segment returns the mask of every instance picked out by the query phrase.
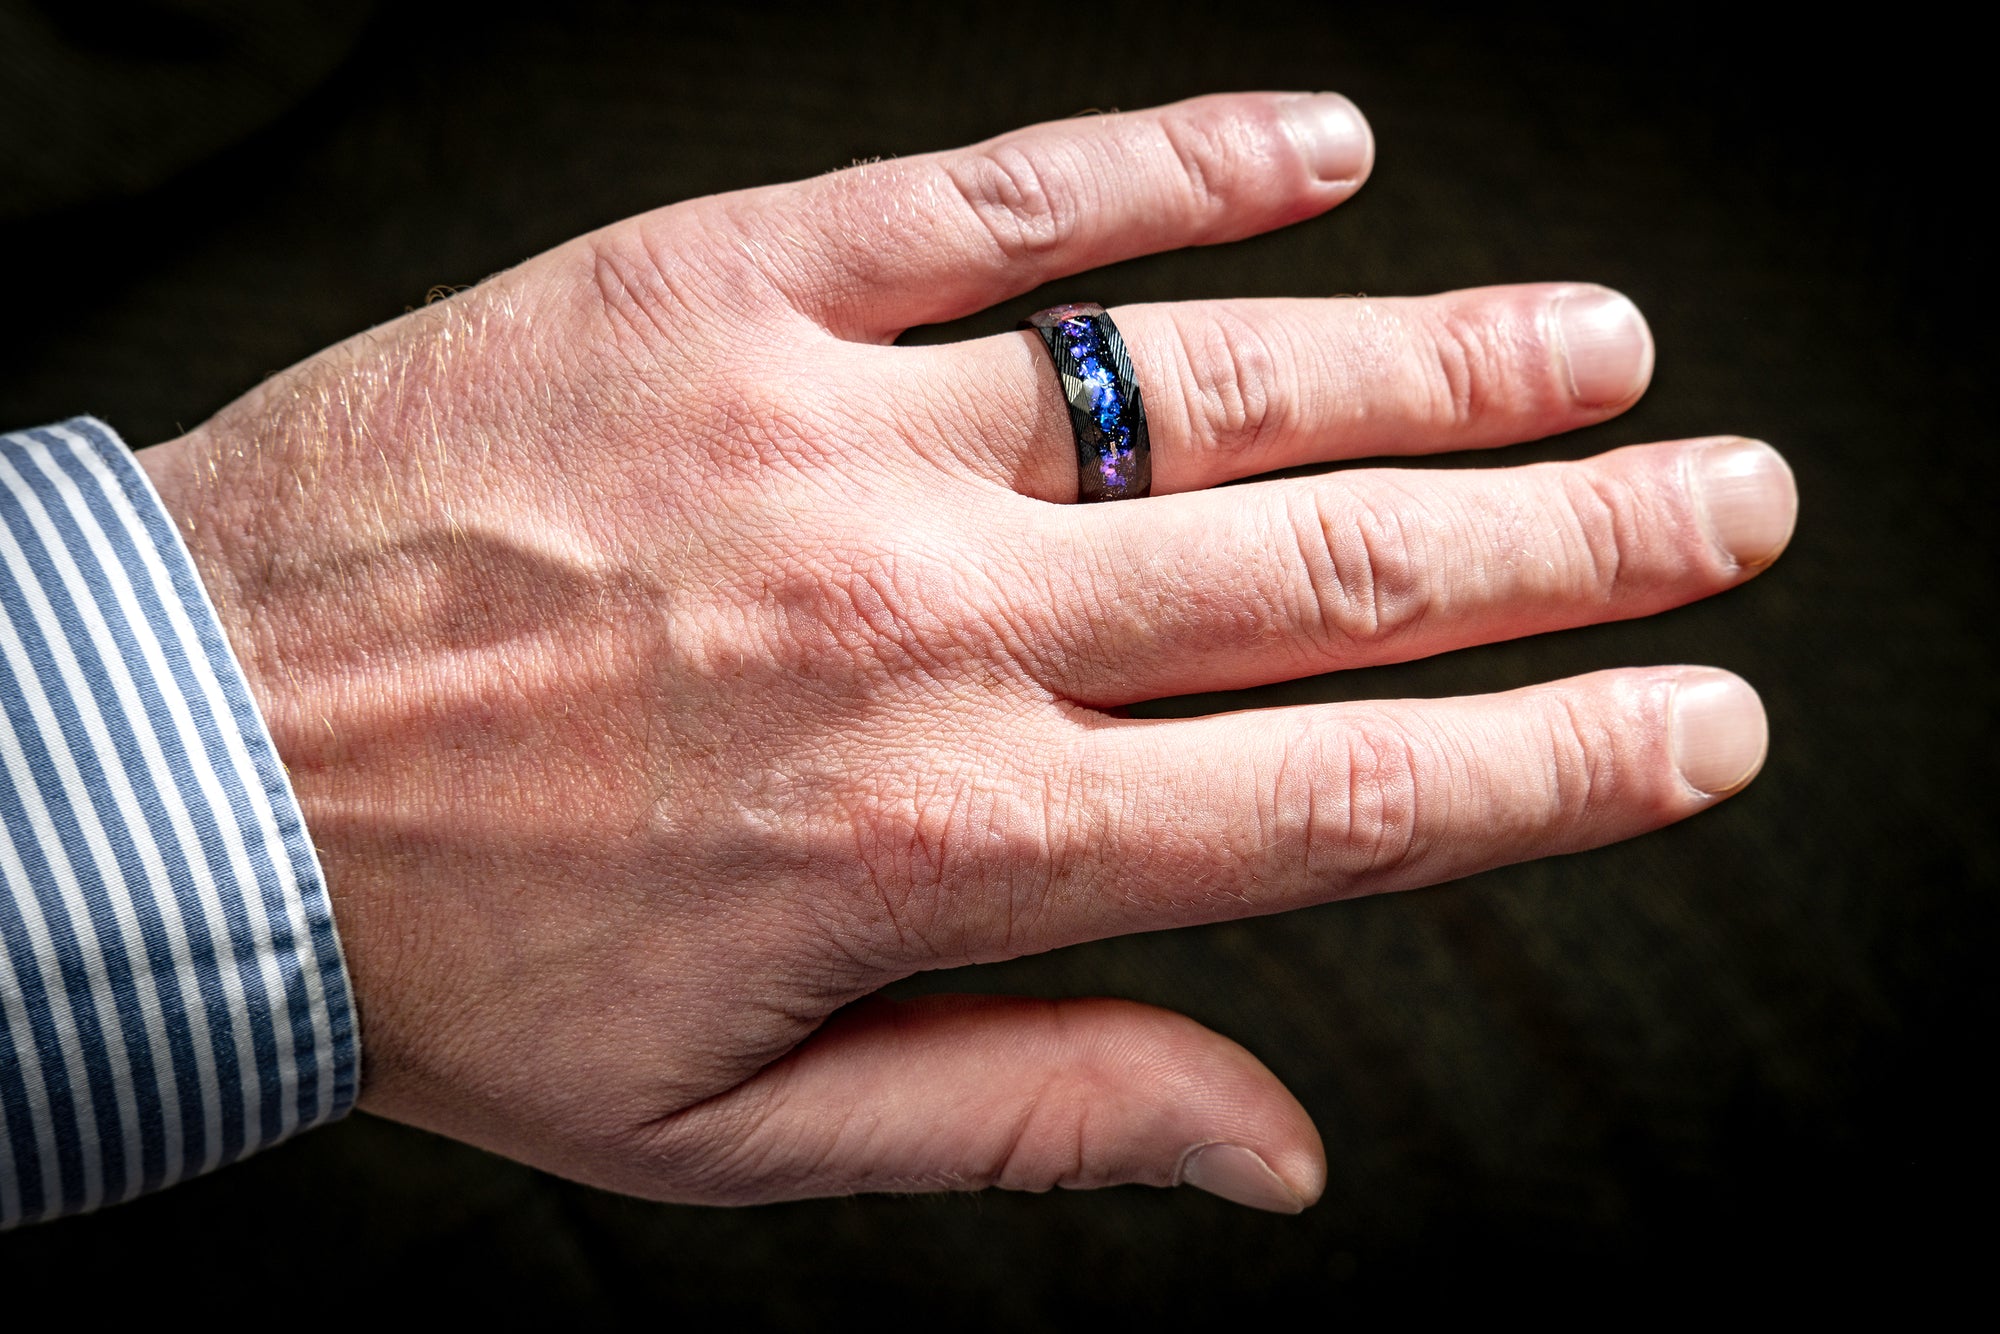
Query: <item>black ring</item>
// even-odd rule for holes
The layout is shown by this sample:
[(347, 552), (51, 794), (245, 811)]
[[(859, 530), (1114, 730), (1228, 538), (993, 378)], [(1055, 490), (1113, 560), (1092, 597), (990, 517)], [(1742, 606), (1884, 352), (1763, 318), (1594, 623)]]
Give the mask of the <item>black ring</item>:
[(1039, 333), (1054, 362), (1069, 411), (1078, 460), (1080, 501), (1089, 502), (1147, 497), (1151, 486), (1150, 443), (1141, 392), (1135, 380), (1124, 340), (1103, 307), (1094, 303), (1072, 303), (1041, 310), (1023, 322)]

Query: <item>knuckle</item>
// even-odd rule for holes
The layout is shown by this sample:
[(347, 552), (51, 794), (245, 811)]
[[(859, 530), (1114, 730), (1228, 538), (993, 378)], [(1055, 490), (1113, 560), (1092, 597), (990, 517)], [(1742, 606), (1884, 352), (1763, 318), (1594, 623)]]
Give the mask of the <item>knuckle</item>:
[(829, 512), (827, 498), (796, 485), (779, 493), (800, 503), (786, 518), (799, 531), (785, 541), (772, 545), (742, 586), (770, 649), (790, 669), (819, 680), (841, 672), (853, 680), (893, 681), (899, 689), (952, 690), (977, 682), (989, 687), (1022, 683), (1034, 669), (1041, 630), (1017, 584), (995, 576), (1006, 556), (988, 550), (984, 565), (970, 560), (961, 535), (923, 524), (897, 524), (894, 516)]
[(1299, 618), (1324, 651), (1361, 643), (1377, 644), (1405, 635), (1424, 622), (1430, 613), (1431, 593), (1414, 532), (1403, 516), (1402, 497), (1389, 492), (1371, 498), (1350, 490), (1346, 503), (1336, 503), (1324, 487), (1306, 491), (1307, 502), (1294, 507), (1291, 524), (1298, 549), (1302, 608)]
[(922, 582), (920, 576), (913, 580), (900, 557), (891, 552), (852, 552), (828, 568), (821, 589), (829, 623), (851, 641), (866, 646), (882, 656), (900, 661), (925, 662), (934, 627), (922, 601), (913, 595), (912, 582)]
[(1409, 736), (1382, 724), (1367, 724), (1348, 731), (1341, 759), (1345, 785), (1336, 788), (1329, 816), (1353, 873), (1366, 878), (1393, 876), (1414, 862), (1422, 851), (1421, 804), (1418, 757)]
[(1502, 404), (1512, 386), (1500, 333), (1489, 322), (1468, 311), (1447, 307), (1436, 311), (1425, 327), (1417, 359), (1429, 419), (1440, 425), (1456, 429), (1469, 427)]
[(1064, 171), (1050, 159), (1050, 150), (1005, 142), (942, 160), (942, 168), (949, 183), (1006, 261), (1018, 261), (1062, 249), (1076, 234), (1084, 212)]
[(759, 1097), (713, 1100), (646, 1124), (629, 1137), (629, 1143), (616, 1146), (654, 1178), (650, 1194), (686, 1203), (728, 1203), (754, 1198), (777, 1177), (803, 1175), (788, 1159), (783, 1128), (783, 1098), (766, 1092)]
[(1215, 453), (1224, 469), (1232, 468), (1232, 460), (1253, 457), (1265, 450), (1288, 424), (1286, 408), (1294, 396), (1281, 390), (1281, 360), (1266, 334), (1247, 319), (1223, 306), (1206, 312), (1177, 314), (1174, 325), (1183, 372), (1191, 444)]
[(1542, 740), (1548, 771), (1550, 805), (1559, 818), (1582, 819), (1617, 802), (1622, 784), (1623, 758), (1618, 730), (1603, 712), (1590, 709), (1574, 695), (1559, 693), (1543, 713)]
[[(801, 345), (790, 322), (797, 314), (763, 248), (745, 243), (741, 225), (722, 211), (700, 201), (614, 224), (564, 246), (564, 303), (581, 325), (582, 338), (559, 340), (574, 355), (608, 352), (621, 374), (620, 387), (636, 397), (664, 402), (698, 382), (717, 382), (724, 372), (739, 374), (756, 356), (791, 356)], [(685, 418), (686, 404), (678, 404), (676, 414)], [(717, 337), (721, 330), (734, 331), (735, 337)]]
[(1236, 150), (1235, 135), (1241, 120), (1217, 109), (1197, 104), (1165, 112), (1157, 121), (1177, 172), (1176, 191), (1191, 220), (1207, 220), (1226, 213), (1228, 204), (1223, 182), (1234, 173), (1228, 169)]
[(592, 287), (598, 308), (617, 325), (647, 340), (667, 334), (670, 324), (669, 311), (675, 302), (670, 279), (641, 247), (619, 244), (596, 236), (584, 238)]
[(1134, 1023), (1141, 1013), (1128, 1002), (1104, 999), (1015, 1001), (1016, 1029), (1035, 1033), (1046, 1048), (1064, 1053), (1059, 1061), (1046, 1064), (1033, 1084), (1018, 1090), (1011, 1108), (993, 1124), (989, 1148), (973, 1162), (967, 1183), (1013, 1190), (1087, 1189), (1136, 1180), (1165, 1181), (1165, 1168), (1136, 1166), (1121, 1149), (1120, 1124), (1101, 1115), (1106, 1105), (1131, 1089), (1136, 1077), (1166, 1092), (1184, 1082), (1179, 1068), (1163, 1068), (1151, 1059), (1163, 1046), (1195, 1028), (1188, 1020)]
[(1406, 733), (1382, 720), (1358, 719), (1330, 741), (1322, 728), (1297, 736), (1280, 762), (1268, 833), (1275, 846), (1294, 849), (1309, 878), (1344, 890), (1372, 880), (1398, 875), (1421, 857), (1430, 823), (1424, 812), (1425, 792), (1415, 743)]
[(1564, 469), (1557, 497), (1564, 529), (1577, 547), (1573, 564), (1585, 587), (1600, 600), (1613, 601), (1628, 591), (1639, 556), (1638, 545), (1645, 530), (1642, 501), (1628, 483), (1590, 467)]
[(850, 803), (847, 818), (861, 889), (894, 956), (928, 962), (1010, 957), (1044, 906), (1050, 868), (1059, 860), (1048, 801), (1033, 783), (997, 776), (1003, 767), (988, 757), (972, 756), (953, 769), (919, 772), (899, 783), (878, 783)]
[(867, 663), (880, 672), (914, 673), (933, 679), (946, 672), (968, 634), (952, 584), (931, 562), (893, 544), (863, 533), (825, 538), (816, 550), (795, 549), (781, 571), (767, 581), (766, 605), (785, 643), (791, 645), (802, 669), (839, 663)]
[(693, 206), (682, 206), (663, 215), (634, 218), (579, 239), (577, 246), (589, 273), (582, 287), (603, 317), (621, 330), (657, 347), (660, 339), (685, 344), (691, 314), (742, 316), (755, 309), (770, 290), (769, 282), (736, 245), (728, 244), (719, 231), (728, 224)]
[(979, 1185), (1019, 1191), (1040, 1192), (1055, 1188), (1092, 1189), (1116, 1182), (1093, 1151), (1092, 1112), (1106, 1090), (1090, 1079), (1087, 1072), (1071, 1068), (1068, 1082), (1049, 1075), (1028, 1095), (979, 1175)]
[(937, 938), (943, 886), (950, 882), (957, 858), (960, 794), (938, 790), (939, 785), (920, 783), (902, 792), (871, 791), (851, 802), (846, 820), (853, 841), (858, 883), (876, 927), (887, 935), (890, 950), (898, 957), (935, 957), (946, 944)]
[[(824, 401), (802, 388), (801, 358), (793, 348), (757, 348), (746, 341), (729, 348), (686, 347), (675, 360), (648, 354), (631, 358), (624, 386), (631, 386), (626, 411), (643, 404), (647, 426), (682, 443), (689, 454), (697, 454), (715, 479), (728, 478), (742, 494), (792, 498), (801, 483), (809, 487), (816, 466), (835, 453), (854, 459), (853, 437), (865, 428), (863, 408), (847, 407), (842, 421)], [(799, 495), (801, 503), (811, 503), (810, 493)], [(644, 457), (656, 457), (656, 446)]]

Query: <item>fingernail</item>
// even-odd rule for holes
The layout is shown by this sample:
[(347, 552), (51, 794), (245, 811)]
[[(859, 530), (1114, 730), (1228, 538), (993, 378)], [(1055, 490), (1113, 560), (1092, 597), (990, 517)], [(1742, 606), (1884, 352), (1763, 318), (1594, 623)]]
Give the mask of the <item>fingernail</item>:
[(1635, 305), (1621, 294), (1601, 287), (1586, 287), (1569, 291), (1555, 300), (1555, 323), (1574, 400), (1582, 406), (1606, 406), (1624, 402), (1639, 393), (1649, 379), (1653, 360), (1653, 345), (1648, 326)]
[(1295, 1214), (1303, 1211), (1304, 1203), (1257, 1153), (1239, 1146), (1218, 1143), (1197, 1147), (1183, 1161), (1180, 1178), (1181, 1182), (1241, 1205), (1267, 1211)]
[(1351, 101), (1337, 93), (1320, 93), (1288, 99), (1279, 105), (1283, 124), (1318, 179), (1330, 182), (1359, 182), (1371, 169), (1374, 152), (1373, 135), (1365, 119)]
[(1706, 446), (1697, 462), (1697, 492), (1711, 538), (1741, 566), (1755, 567), (1771, 561), (1784, 549), (1792, 533), (1797, 515), (1797, 492), (1791, 473), (1781, 456), (1765, 443), (1747, 440), (1729, 440)]
[(1676, 688), (1671, 705), (1670, 740), (1673, 759), (1684, 780), (1704, 794), (1719, 795), (1743, 786), (1761, 768), (1768, 741), (1767, 720), (1756, 692), (1740, 678), (1722, 671), (1708, 671), (1684, 678)]

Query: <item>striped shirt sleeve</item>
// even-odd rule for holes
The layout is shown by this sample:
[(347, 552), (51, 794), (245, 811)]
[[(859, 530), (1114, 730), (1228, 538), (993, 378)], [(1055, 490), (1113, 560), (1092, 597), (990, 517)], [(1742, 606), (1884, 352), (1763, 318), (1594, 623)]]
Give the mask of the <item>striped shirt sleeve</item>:
[(356, 1093), (359, 1059), (352, 997), (323, 878), (280, 761), (177, 530), (130, 453), (102, 422), (86, 418), (0, 437), (0, 972), (0, 1227), (92, 1209), (204, 1172), (348, 1111)]

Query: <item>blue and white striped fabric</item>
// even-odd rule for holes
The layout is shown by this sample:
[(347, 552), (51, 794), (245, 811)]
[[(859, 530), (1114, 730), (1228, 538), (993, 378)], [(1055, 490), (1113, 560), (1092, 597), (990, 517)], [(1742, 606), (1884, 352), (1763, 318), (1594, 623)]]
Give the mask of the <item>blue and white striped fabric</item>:
[(357, 1088), (358, 1056), (352, 998), (320, 869), (277, 755), (180, 537), (132, 455), (103, 423), (88, 418), (0, 437), (0, 972), (0, 1227), (91, 1209), (206, 1171), (349, 1110)]

